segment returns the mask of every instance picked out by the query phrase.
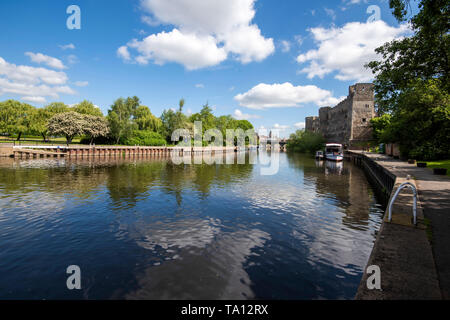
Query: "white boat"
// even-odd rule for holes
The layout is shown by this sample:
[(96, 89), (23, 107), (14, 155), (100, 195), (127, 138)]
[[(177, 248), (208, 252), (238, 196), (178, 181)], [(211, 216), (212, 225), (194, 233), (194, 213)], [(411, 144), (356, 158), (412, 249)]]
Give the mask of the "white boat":
[(342, 144), (333, 143), (330, 143), (326, 144), (325, 152), (325, 156), (326, 160), (335, 161), (343, 161), (344, 157)]

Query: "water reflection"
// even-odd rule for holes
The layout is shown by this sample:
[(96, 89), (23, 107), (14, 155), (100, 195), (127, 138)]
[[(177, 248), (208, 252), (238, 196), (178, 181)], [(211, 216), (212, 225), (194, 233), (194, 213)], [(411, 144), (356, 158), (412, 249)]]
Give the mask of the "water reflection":
[[(215, 299), (290, 299), (349, 298), (353, 297), (381, 220), (382, 210), (361, 170), (350, 163), (317, 162), (309, 157), (292, 154), (280, 154), (280, 172), (274, 176), (260, 176), (260, 164), (227, 164), (176, 164), (166, 158), (135, 158), (24, 160), (0, 159), (0, 272), (9, 276), (0, 278), (0, 288), (7, 288), (0, 298), (41, 298)], [(64, 290), (66, 266), (74, 263), (80, 265), (85, 275), (83, 293)], [(231, 157), (236, 162), (236, 154), (227, 154), (220, 157)]]

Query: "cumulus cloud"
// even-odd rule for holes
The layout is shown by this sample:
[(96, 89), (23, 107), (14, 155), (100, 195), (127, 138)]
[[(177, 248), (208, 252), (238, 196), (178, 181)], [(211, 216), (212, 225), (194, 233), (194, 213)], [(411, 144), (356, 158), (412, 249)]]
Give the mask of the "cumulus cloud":
[(194, 34), (181, 33), (177, 28), (169, 32), (163, 32), (151, 35), (141, 41), (135, 39), (128, 44), (129, 47), (135, 49), (139, 54), (134, 60), (140, 64), (148, 64), (151, 59), (155, 64), (162, 65), (168, 62), (174, 62), (182, 64), (189, 70), (192, 70), (206, 67), (216, 65), (226, 59), (227, 55), (224, 49), (217, 47), (215, 39), (211, 36), (198, 36)]
[(59, 94), (73, 94), (77, 93), (73, 89), (66, 85), (68, 78), (64, 72), (52, 70), (40, 67), (34, 67), (22, 65), (17, 65), (9, 63), (0, 56), (0, 95), (5, 94), (19, 95), (24, 100), (34, 102), (42, 103), (46, 101), (46, 97), (50, 97), (55, 99), (59, 98)]
[(245, 93), (236, 95), (234, 98), (242, 106), (253, 109), (277, 108), (284, 107), (298, 107), (304, 103), (314, 103), (320, 106), (333, 105), (340, 101), (338, 99), (333, 97), (331, 92), (317, 87), (313, 85), (303, 86), (295, 86), (288, 82), (281, 84), (269, 84), (261, 83), (251, 89)]
[(257, 115), (247, 114), (242, 112), (241, 110), (237, 109), (234, 112), (234, 118), (238, 120), (243, 120), (256, 119), (261, 118), (261, 117)]
[(310, 63), (299, 72), (306, 73), (309, 79), (316, 77), (322, 78), (331, 73), (336, 72), (335, 78), (339, 80), (348, 81), (352, 80), (361, 81), (370, 81), (373, 77), (371, 70), (364, 67), (368, 62), (379, 59), (379, 56), (375, 53), (375, 49), (385, 43), (409, 34), (408, 25), (401, 25), (398, 27), (392, 27), (381, 21), (369, 22), (365, 23), (355, 22), (349, 23), (340, 28), (334, 27), (328, 29), (324, 28), (312, 28), (310, 31), (318, 48), (301, 54), (297, 58), (297, 62), (301, 64)]
[(205, 87), (204, 84), (198, 83), (200, 84), (195, 84), (195, 87), (198, 88), (203, 89)]
[(126, 61), (130, 61), (131, 60), (131, 56), (128, 50), (127, 46), (120, 46), (117, 51), (117, 55), (121, 58)]
[(75, 49), (75, 45), (71, 43), (70, 44), (64, 45), (59, 45), (59, 47), (63, 50), (71, 49), (71, 50)]
[(24, 54), (27, 55), (34, 62), (39, 64), (43, 63), (49, 67), (56, 69), (65, 69), (66, 67), (62, 62), (62, 61), (56, 58), (45, 55), (41, 53), (37, 53), (27, 52)]
[[(118, 55), (126, 61), (132, 60), (141, 64), (146, 64), (151, 61), (160, 65), (169, 62), (174, 62), (184, 65), (188, 70), (192, 70), (216, 65), (221, 63), (230, 56), (244, 64), (256, 61), (261, 61), (275, 51), (273, 39), (264, 37), (256, 24), (251, 24), (255, 14), (254, 4), (256, 0), (212, 0), (208, 1), (198, 0), (141, 0), (141, 7), (145, 14), (141, 19), (146, 23), (153, 26), (158, 24), (173, 25), (173, 31), (153, 34), (141, 40), (134, 39), (126, 45), (119, 48)], [(132, 57), (128, 49), (137, 50), (137, 55)]]

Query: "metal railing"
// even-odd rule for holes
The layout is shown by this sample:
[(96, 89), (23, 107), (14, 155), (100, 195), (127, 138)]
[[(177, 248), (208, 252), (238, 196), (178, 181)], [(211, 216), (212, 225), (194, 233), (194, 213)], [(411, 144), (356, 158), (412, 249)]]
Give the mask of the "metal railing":
[(405, 182), (400, 185), (397, 190), (390, 202), (389, 205), (389, 222), (393, 221), (392, 220), (392, 208), (395, 201), (401, 190), (407, 187), (409, 187), (413, 192), (413, 223), (416, 227), (417, 223), (417, 190), (415, 186), (410, 182)]

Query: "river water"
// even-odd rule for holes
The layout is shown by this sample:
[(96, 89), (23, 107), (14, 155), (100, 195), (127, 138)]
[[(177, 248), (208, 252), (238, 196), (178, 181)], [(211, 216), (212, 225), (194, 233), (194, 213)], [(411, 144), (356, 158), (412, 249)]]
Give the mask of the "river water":
[[(0, 299), (353, 299), (381, 222), (383, 209), (361, 169), (348, 162), (339, 164), (316, 161), (304, 155), (280, 153), (279, 170), (276, 175), (261, 175), (260, 164), (176, 164), (166, 158), (122, 159), (0, 160)], [(66, 268), (75, 264), (81, 269), (81, 290), (68, 290)]]

